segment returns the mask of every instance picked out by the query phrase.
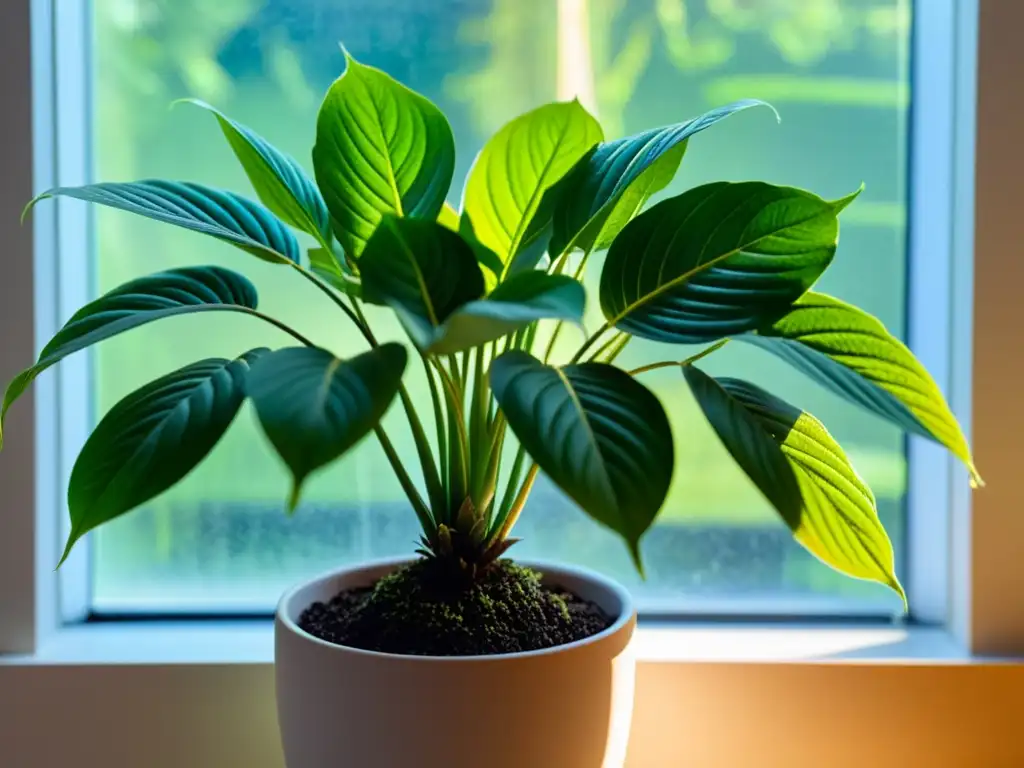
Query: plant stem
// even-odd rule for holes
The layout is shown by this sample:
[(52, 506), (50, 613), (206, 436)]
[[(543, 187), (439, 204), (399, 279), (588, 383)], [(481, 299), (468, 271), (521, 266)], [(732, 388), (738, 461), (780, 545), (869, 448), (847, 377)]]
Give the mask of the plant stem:
[(433, 534), (436, 524), (418, 492), (402, 465), (401, 460), (384, 430), (379, 425), (373, 428), (386, 456), (417, 516), (424, 531), (429, 537)]
[[(446, 513), (455, 514), (468, 493), (469, 479), (467, 475), (468, 451), (468, 440), (462, 402), (462, 395), (452, 378), (439, 361), (433, 360), (442, 382), (448, 407), (448, 411), (450, 486), (449, 496), (452, 502)], [(452, 522), (446, 518), (443, 522)]]
[(488, 531), (488, 542), (492, 543), (496, 540), (495, 536), (507, 517), (514, 498), (515, 491), (521, 480), (524, 461), (526, 457), (525, 449), (520, 445), (517, 450), (500, 506), (492, 524)]
[(260, 319), (276, 327), (294, 338), (304, 345), (310, 347), (317, 347), (313, 342), (286, 324), (270, 316), (251, 309), (239, 306), (219, 305), (209, 305), (210, 309), (217, 309), (229, 311), (238, 311)]
[(654, 370), (671, 367), (681, 367), (689, 365), (711, 354), (719, 349), (727, 343), (730, 339), (723, 339), (698, 353), (681, 361), (664, 361), (643, 366), (629, 371), (630, 375), (634, 375)]
[(434, 416), (441, 475), (442, 491), (445, 501), (445, 508), (449, 509), (452, 504), (450, 494), (448, 452), (446, 427), (444, 413), (433, 372), (426, 357), (421, 355), (421, 359), (429, 388)]
[(506, 539), (514, 526), (526, 502), (531, 491), (539, 469), (538, 465), (535, 462), (530, 468), (522, 485), (497, 535), (494, 540), (499, 541)]
[(616, 332), (612, 337), (598, 348), (590, 357), (589, 362), (595, 362), (606, 352), (611, 348), (622, 341), (622, 337), (626, 336), (626, 334), (622, 332)]
[[(444, 496), (436, 464), (423, 428), (404, 383), (399, 385), (399, 393), (413, 436), (432, 507), (440, 509), (444, 507)], [(372, 332), (357, 300), (351, 297), (351, 308), (324, 283), (312, 273), (298, 264), (291, 262), (292, 266), (326, 295), (342, 310), (357, 327), (372, 348), (378, 347), (379, 343)], [(388, 439), (382, 428), (377, 428), (378, 440), (383, 433), (384, 441)], [(410, 501), (415, 507), (415, 501), (411, 496)], [(385, 442), (381, 440), (383, 448)]]
[(576, 353), (570, 361), (570, 364), (574, 364), (578, 362), (586, 352), (610, 327), (609, 323), (605, 322), (595, 333), (591, 335), (577, 351)]
[(607, 364), (612, 364), (634, 337), (628, 334), (623, 334), (618, 344), (610, 353), (604, 361)]

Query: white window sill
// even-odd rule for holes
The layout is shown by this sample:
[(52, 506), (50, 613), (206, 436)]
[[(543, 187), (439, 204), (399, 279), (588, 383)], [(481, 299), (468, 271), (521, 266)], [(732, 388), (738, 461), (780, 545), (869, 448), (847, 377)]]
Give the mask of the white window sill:
[[(1008, 660), (971, 658), (943, 629), (912, 627), (761, 625), (726, 626), (653, 624), (640, 626), (635, 642), (639, 663), (751, 662), (820, 663), (845, 662), (973, 664)], [(142, 622), (85, 624), (61, 629), (33, 655), (0, 657), (0, 665), (207, 664), (270, 664), (273, 656), (273, 631), (271, 621), (181, 622)]]
[[(637, 637), (638, 666), (635, 707), (626, 768), (697, 768), (725, 766), (768, 768), (820, 768), (824, 754), (830, 768), (992, 765), (1024, 765), (1024, 743), (1017, 737), (1024, 718), (1024, 662), (969, 658), (943, 630), (901, 627), (689, 626), (642, 626)], [(5, 768), (74, 765), (84, 768), (218, 768), (241, 765), (251, 768), (283, 768), (275, 710), (271, 623), (264, 622), (95, 624), (64, 630), (33, 656), (0, 656), (0, 760)]]

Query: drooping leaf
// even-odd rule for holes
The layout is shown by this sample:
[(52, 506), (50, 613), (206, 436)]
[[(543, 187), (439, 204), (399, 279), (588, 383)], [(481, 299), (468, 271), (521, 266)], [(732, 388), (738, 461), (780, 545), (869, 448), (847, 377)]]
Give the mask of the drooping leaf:
[[(604, 136), (600, 125), (577, 101), (548, 104), (521, 115), (504, 126), (489, 140), (476, 159), (466, 183), (463, 204), (463, 218), (468, 220), (475, 238), (499, 257), (506, 270), (518, 254), (529, 247), (551, 219), (553, 206), (540, 207), (543, 196)], [(540, 213), (543, 220), (535, 220)]]
[[(575, 168), (566, 180), (566, 190), (556, 208), (550, 250), (557, 254), (570, 247), (588, 250), (597, 242), (608, 244), (628, 219), (624, 214), (627, 210), (638, 211), (648, 196), (661, 189), (672, 179), (682, 157), (683, 149), (678, 148), (692, 136), (737, 112), (756, 106), (771, 106), (756, 100), (743, 100), (715, 109), (688, 121), (646, 131), (637, 135), (601, 143), (594, 152)], [(622, 209), (616, 209), (616, 204), (634, 184), (639, 184), (639, 190), (633, 190)], [(658, 170), (644, 175), (654, 164), (659, 164)], [(615, 210), (614, 225), (605, 227)]]
[(303, 482), (313, 472), (340, 457), (378, 424), (398, 391), (407, 358), (405, 348), (397, 343), (387, 343), (348, 360), (342, 360), (324, 349), (305, 347), (284, 348), (263, 356), (255, 365), (247, 381), (247, 390), (266, 436), (292, 473), (294, 479), (288, 510), (294, 510), (299, 500)]
[(361, 288), (360, 283), (350, 276), (342, 266), (343, 262), (339, 261), (331, 252), (323, 248), (310, 248), (308, 254), (311, 271), (334, 288), (348, 295), (361, 296)]
[(608, 251), (600, 282), (601, 307), (610, 325), (633, 335), (664, 342), (685, 343), (707, 342), (760, 327), (779, 319), (818, 278), (834, 257), (838, 235), (837, 211), (849, 201), (829, 202), (802, 190), (756, 182), (731, 183), (721, 182), (697, 187), (654, 206), (629, 223)]
[(442, 355), (469, 349), (502, 337), (539, 319), (555, 319), (581, 324), (586, 297), (583, 285), (569, 276), (533, 271), (520, 273), (509, 277), (484, 299), (470, 302), (457, 309), (439, 326), (413, 341), (426, 353)]
[(547, 366), (524, 352), (512, 351), (501, 356), (490, 366), (491, 387), (512, 431), (539, 467), (592, 517), (623, 536), (638, 567), (640, 567), (639, 540), (652, 523), (667, 494), (674, 465), (674, 446), (666, 413), (654, 394), (625, 372), (603, 363), (588, 363), (558, 368)]
[(49, 190), (33, 200), (29, 207), (44, 199), (59, 196), (70, 197), (114, 208), (211, 236), (230, 243), (266, 261), (277, 263), (298, 262), (300, 255), (299, 243), (285, 225), (263, 206), (238, 195), (193, 183), (161, 180), (145, 180), (131, 183), (100, 183), (77, 187), (66, 187)]
[(210, 453), (232, 422), (245, 397), (245, 379), (250, 366), (268, 350), (256, 349), (234, 360), (216, 358), (199, 361), (161, 377), (124, 398), (109, 411), (87, 440), (72, 470), (68, 493), (71, 530), (61, 562), (65, 560), (78, 540), (96, 527), (130, 511), (178, 483)]
[(484, 289), (484, 279), (471, 248), (460, 236), (434, 221), (398, 218), (387, 216), (370, 239), (360, 260), (363, 299), (368, 302), (390, 306), (397, 314), (413, 340), (423, 350), (434, 337), (435, 331), (459, 307), (482, 296)]
[(856, 307), (824, 294), (809, 292), (795, 303), (791, 311), (771, 326), (739, 338), (773, 353), (833, 392), (910, 432), (933, 440), (946, 447), (968, 467), (975, 482), (980, 483), (967, 440), (935, 381), (907, 347), (890, 333), (878, 319)]
[(258, 300), (255, 287), (242, 275), (218, 266), (181, 268), (134, 279), (81, 308), (44, 347), (37, 362), (13, 379), (6, 390), (0, 412), (0, 447), (2, 447), (2, 422), (9, 408), (23, 394), (38, 375), (67, 356), (120, 333), (162, 318), (200, 311), (243, 311), (256, 309)]
[(266, 140), (247, 127), (230, 118), (212, 106), (198, 99), (187, 99), (188, 102), (212, 113), (260, 199), (267, 208), (285, 222), (315, 237), (324, 244), (331, 241), (331, 229), (328, 211), (316, 184), (294, 158), (278, 150)]
[(347, 55), (347, 70), (329, 89), (319, 113), (313, 157), (316, 178), (331, 215), (334, 233), (350, 257), (358, 258), (384, 214), (436, 220), (441, 212), (454, 173), (455, 141), (445, 116), (434, 104), (373, 67), (362, 65)]
[(906, 603), (905, 593), (894, 573), (893, 548), (878, 516), (873, 494), (854, 469), (840, 446), (817, 419), (748, 382), (731, 378), (714, 379), (692, 365), (683, 367), (684, 376), (709, 422), (731, 455), (776, 509), (802, 545), (822, 561), (841, 572), (854, 577), (876, 581), (894, 589)]

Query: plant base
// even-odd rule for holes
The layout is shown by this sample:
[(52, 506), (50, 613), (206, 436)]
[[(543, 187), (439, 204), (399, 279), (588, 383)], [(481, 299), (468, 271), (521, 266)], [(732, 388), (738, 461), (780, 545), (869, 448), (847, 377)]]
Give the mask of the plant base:
[(387, 653), (435, 656), (461, 656), (513, 653), (543, 649), (583, 639), (606, 629), (612, 621), (598, 605), (556, 585), (542, 585), (540, 573), (507, 560), (496, 561), (472, 578), (440, 559), (422, 559), (397, 569), (371, 586), (343, 590), (326, 603), (316, 602), (302, 613), (298, 626), (316, 637), (340, 645)]

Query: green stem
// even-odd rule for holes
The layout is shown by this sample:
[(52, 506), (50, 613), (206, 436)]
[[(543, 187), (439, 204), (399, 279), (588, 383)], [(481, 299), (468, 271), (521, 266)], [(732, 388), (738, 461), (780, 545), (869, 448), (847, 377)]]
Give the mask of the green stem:
[(373, 347), (378, 346), (357, 304), (353, 301), (354, 311), (325, 283), (313, 273), (307, 270), (299, 264), (292, 262), (288, 262), (292, 267), (322, 292), (339, 308), (343, 311), (362, 333), (364, 337)]
[(489, 529), (488, 542), (493, 543), (498, 530), (504, 524), (515, 497), (515, 491), (521, 482), (523, 467), (526, 456), (525, 450), (520, 444), (515, 455), (512, 467), (502, 499), (492, 525)]
[(379, 425), (373, 428), (386, 456), (417, 516), (422, 527), (428, 538), (432, 537), (436, 524), (417, 490), (405, 470), (399, 457), (385, 431)]
[[(446, 514), (455, 515), (468, 493), (469, 480), (467, 475), (468, 445), (461, 393), (448, 373), (440, 362), (435, 360), (435, 367), (441, 379), (446, 396), (448, 410), (450, 486), (449, 495), (452, 501), (451, 506), (446, 510)], [(452, 522), (447, 517), (444, 522)]]
[(483, 449), (486, 441), (487, 401), (488, 392), (484, 360), (485, 351), (482, 345), (474, 350), (475, 363), (473, 377), (473, 386), (470, 404), (469, 427), (469, 441), (471, 468), (470, 476), (471, 488), (478, 488), (482, 480), (481, 476), (486, 469), (486, 464), (489, 458)]
[(627, 335), (622, 332), (616, 332), (612, 337), (598, 348), (590, 357), (589, 362), (593, 362), (598, 361), (600, 357), (621, 341), (623, 337)]
[(500, 542), (507, 538), (518, 519), (531, 491), (539, 469), (535, 462), (530, 468), (509, 511), (493, 541)]
[(628, 334), (623, 334), (618, 344), (608, 355), (604, 362), (611, 365), (634, 337)]
[(232, 311), (238, 311), (260, 319), (276, 327), (294, 338), (304, 345), (310, 347), (317, 347), (313, 342), (286, 324), (270, 316), (248, 308), (239, 306), (223, 305), (208, 305), (210, 309), (220, 309)]
[(441, 476), (442, 490), (445, 501), (444, 509), (449, 509), (451, 505), (449, 478), (448, 453), (446, 428), (444, 413), (433, 372), (426, 357), (421, 356), (425, 374), (428, 384), (434, 416)]
[(650, 371), (664, 368), (675, 367), (681, 367), (690, 365), (711, 354), (719, 349), (727, 343), (730, 339), (723, 339), (698, 353), (681, 361), (664, 361), (643, 366), (629, 371), (630, 375), (636, 375)]
[(591, 346), (607, 331), (610, 329), (609, 323), (605, 322), (601, 327), (584, 342), (570, 361), (570, 364), (577, 363)]

